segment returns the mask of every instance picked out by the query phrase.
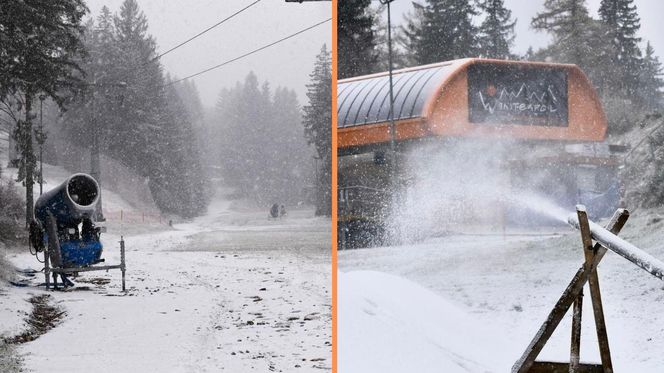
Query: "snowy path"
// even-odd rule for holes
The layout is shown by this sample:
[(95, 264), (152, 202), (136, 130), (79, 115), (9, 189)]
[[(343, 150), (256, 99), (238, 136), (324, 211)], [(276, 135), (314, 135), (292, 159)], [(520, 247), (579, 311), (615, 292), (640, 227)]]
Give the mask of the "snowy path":
[[(570, 231), (565, 236), (542, 238), (527, 236), (451, 236), (405, 247), (380, 248), (344, 251), (339, 254), (340, 281), (339, 288), (339, 333), (340, 343), (339, 363), (343, 373), (366, 372), (398, 372), (410, 362), (421, 372), (437, 372), (444, 366), (447, 372), (507, 372), (526, 347), (583, 260), (578, 233)], [(600, 281), (615, 371), (661, 372), (664, 365), (664, 283), (610, 252), (599, 266)], [(638, 211), (627, 224), (624, 237), (656, 257), (664, 259), (664, 223), (657, 211)], [(569, 358), (570, 317), (568, 313), (538, 360), (563, 361)], [(587, 295), (584, 306), (581, 361), (600, 362), (590, 302)]]
[[(38, 372), (92, 371), (97, 372), (267, 372), (308, 372), (330, 369), (331, 339), (329, 219), (313, 218), (310, 210), (292, 211), (286, 219), (268, 222), (265, 211), (249, 211), (235, 208), (221, 198), (213, 203), (207, 215), (186, 224), (175, 225), (174, 231), (145, 227), (146, 233), (126, 236), (129, 293), (125, 297), (120, 291), (120, 272), (91, 272), (81, 277), (73, 291), (51, 293), (58, 305), (68, 313), (63, 322), (45, 335), (20, 347), (26, 370)], [(0, 316), (15, 323), (23, 315), (15, 310), (27, 308), (21, 301), (14, 306), (8, 303), (44, 292), (34, 287), (8, 289), (12, 296), (0, 296)], [(110, 223), (109, 232), (104, 237), (106, 263), (119, 262), (117, 226)], [(37, 268), (33, 258), (23, 253), (8, 256), (20, 268)], [(96, 279), (111, 279), (107, 284), (85, 283)], [(142, 227), (133, 225), (130, 232), (140, 232)], [(5, 335), (17, 332), (6, 326)], [(43, 275), (33, 281), (43, 281)]]

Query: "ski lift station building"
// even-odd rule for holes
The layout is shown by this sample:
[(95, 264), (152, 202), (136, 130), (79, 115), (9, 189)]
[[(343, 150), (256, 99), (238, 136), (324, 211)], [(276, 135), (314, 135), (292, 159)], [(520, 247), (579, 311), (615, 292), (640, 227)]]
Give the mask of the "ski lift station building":
[[(473, 142), (489, 149), (500, 142), (510, 148), (500, 166), (507, 169), (511, 185), (519, 184), (546, 168), (555, 174), (554, 179), (564, 179), (565, 191), (559, 193), (562, 204), (577, 203), (580, 195), (594, 198), (607, 193), (616, 170), (617, 161), (606, 142), (607, 120), (596, 92), (587, 76), (575, 65), (469, 58), (420, 66), (393, 71), (393, 114), (397, 159), (405, 157), (410, 150), (428, 143), (453, 149), (454, 144)], [(378, 194), (392, 194), (384, 187), (390, 184), (388, 166), (391, 135), (389, 74), (385, 72), (339, 80), (337, 89), (339, 176), (339, 212), (340, 224), (380, 225), (378, 216), (383, 214), (368, 206), (367, 201), (380, 201)], [(619, 198), (614, 193), (611, 203), (602, 207), (608, 211), (613, 208)], [(418, 175), (405, 175), (400, 167), (401, 179), (413, 179)]]

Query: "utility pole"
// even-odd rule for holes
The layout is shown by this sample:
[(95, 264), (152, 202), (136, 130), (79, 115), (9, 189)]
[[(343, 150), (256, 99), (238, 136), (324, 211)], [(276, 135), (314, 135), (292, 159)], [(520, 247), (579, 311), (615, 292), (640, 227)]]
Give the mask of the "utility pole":
[(391, 177), (394, 183), (396, 183), (397, 171), (396, 142), (396, 129), (394, 119), (394, 114), (393, 77), (393, 58), (392, 51), (391, 28), (391, 9), (390, 5), (393, 0), (380, 0), (380, 4), (387, 5), (387, 25), (388, 47), (388, 65), (389, 87), (390, 104), (389, 108), (390, 132), (390, 145)]
[(393, 82), (393, 57), (391, 31), (391, 2), (395, 0), (379, 0), (382, 5), (387, 5), (387, 25), (388, 47), (388, 65), (389, 87), (389, 92), (390, 100), (389, 104), (390, 136), (390, 163), (389, 176), (390, 174), (391, 203), (392, 209), (391, 214), (394, 214), (400, 202), (399, 194), (398, 191), (400, 187), (398, 179), (398, 169), (396, 143), (396, 128), (394, 120), (394, 105)]

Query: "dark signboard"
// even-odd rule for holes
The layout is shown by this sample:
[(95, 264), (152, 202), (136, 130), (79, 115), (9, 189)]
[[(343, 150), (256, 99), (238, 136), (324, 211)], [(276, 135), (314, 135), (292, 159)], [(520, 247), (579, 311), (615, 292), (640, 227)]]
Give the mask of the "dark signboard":
[(568, 123), (568, 85), (566, 69), (557, 68), (493, 64), (472, 64), (468, 69), (469, 119), (471, 123), (484, 124), (506, 124), (548, 126), (566, 127)]

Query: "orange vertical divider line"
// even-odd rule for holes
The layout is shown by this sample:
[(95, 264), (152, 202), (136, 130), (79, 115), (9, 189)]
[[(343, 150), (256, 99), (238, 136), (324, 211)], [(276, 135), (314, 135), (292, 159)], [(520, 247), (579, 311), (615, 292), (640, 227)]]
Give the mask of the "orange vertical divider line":
[(338, 0), (332, 0), (332, 84), (331, 111), (332, 115), (331, 148), (331, 197), (332, 199), (331, 204), (332, 254), (332, 272), (331, 276), (332, 282), (332, 373), (338, 373), (338, 290), (337, 283), (338, 279), (337, 260), (337, 223), (338, 219), (337, 210), (337, 108), (337, 73), (338, 69), (337, 38), (337, 8)]

